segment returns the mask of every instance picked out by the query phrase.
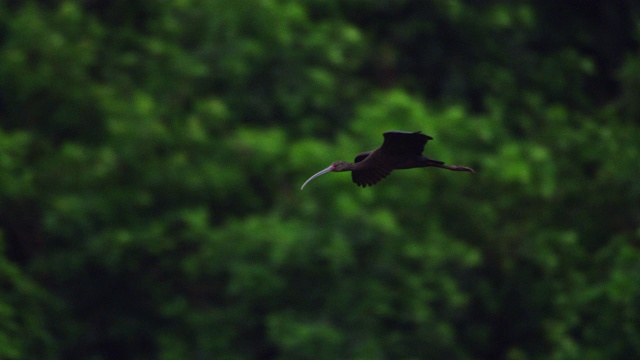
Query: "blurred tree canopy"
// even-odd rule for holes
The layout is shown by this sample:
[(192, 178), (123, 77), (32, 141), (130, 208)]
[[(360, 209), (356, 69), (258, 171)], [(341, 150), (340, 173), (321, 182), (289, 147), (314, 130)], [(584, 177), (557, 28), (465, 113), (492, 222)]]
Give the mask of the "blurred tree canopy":
[[(627, 359), (640, 357), (640, 35), (640, 3), (632, 1), (576, 1), (255, 0), (67, 1), (8, 1), (0, 3), (0, 354), (2, 359), (258, 359)], [(303, 179), (337, 159), (347, 160), (380, 144), (382, 131), (391, 130), (423, 131), (437, 139), (425, 149), (432, 157), (477, 168), (475, 176), (427, 169), (399, 172), (372, 188), (357, 189), (346, 174), (328, 175), (299, 192)]]

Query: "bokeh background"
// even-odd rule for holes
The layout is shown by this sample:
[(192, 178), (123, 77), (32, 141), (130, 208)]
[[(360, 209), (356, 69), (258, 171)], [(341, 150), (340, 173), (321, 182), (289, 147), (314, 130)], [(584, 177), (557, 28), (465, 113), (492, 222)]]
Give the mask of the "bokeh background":
[[(4, 1), (0, 3), (0, 359), (640, 359), (640, 3), (636, 1), (288, 0), (193, 0), (129, 1)], [(429, 168), (396, 172), (373, 188), (356, 188), (347, 173), (325, 175), (300, 191), (304, 179), (338, 159), (351, 161), (357, 153), (380, 146), (383, 131), (422, 131), (436, 138), (425, 149), (430, 157), (476, 168), (476, 175)]]

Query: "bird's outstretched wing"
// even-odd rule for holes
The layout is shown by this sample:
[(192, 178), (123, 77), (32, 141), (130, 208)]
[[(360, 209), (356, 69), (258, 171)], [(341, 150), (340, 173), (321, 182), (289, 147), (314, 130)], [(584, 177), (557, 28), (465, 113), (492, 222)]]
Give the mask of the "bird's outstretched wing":
[(354, 163), (357, 163), (362, 161), (368, 157), (372, 152), (373, 151), (366, 151), (368, 152), (363, 152), (357, 155), (354, 160)]
[(377, 167), (363, 170), (352, 171), (352, 181), (358, 185), (364, 187), (368, 186), (372, 186), (385, 178), (391, 173), (391, 170), (383, 167)]
[(383, 134), (384, 138), (384, 142), (379, 150), (385, 154), (395, 156), (419, 156), (423, 153), (425, 144), (434, 138), (420, 132), (388, 131)]
[[(387, 168), (383, 166), (373, 166), (373, 167), (361, 170), (351, 171), (352, 181), (358, 185), (364, 187), (373, 185), (380, 181), (390, 174), (392, 170)], [(369, 151), (358, 154), (355, 158), (354, 162), (357, 163), (362, 161), (368, 157), (373, 151)]]

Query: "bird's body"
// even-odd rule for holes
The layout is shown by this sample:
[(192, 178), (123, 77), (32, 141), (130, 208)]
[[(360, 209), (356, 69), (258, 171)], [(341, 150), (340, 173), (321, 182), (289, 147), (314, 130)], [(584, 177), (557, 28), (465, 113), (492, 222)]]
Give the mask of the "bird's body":
[(384, 141), (382, 146), (372, 151), (364, 152), (357, 155), (354, 162), (336, 161), (329, 167), (312, 176), (302, 185), (301, 190), (309, 182), (319, 176), (329, 172), (352, 171), (352, 181), (361, 187), (372, 186), (387, 176), (394, 170), (424, 167), (437, 167), (455, 171), (475, 172), (471, 168), (453, 165), (446, 165), (441, 161), (428, 158), (422, 154), (426, 143), (434, 138), (419, 132), (389, 131), (384, 133)]

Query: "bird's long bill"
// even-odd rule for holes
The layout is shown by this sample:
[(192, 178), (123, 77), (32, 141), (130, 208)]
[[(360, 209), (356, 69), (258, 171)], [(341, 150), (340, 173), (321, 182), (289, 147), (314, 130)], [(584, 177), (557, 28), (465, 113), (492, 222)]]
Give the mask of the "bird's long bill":
[(313, 175), (308, 179), (305, 181), (301, 187), (301, 190), (311, 181), (316, 178), (322, 175), (332, 171), (332, 167), (331, 166), (327, 168), (322, 170), (319, 172)]

